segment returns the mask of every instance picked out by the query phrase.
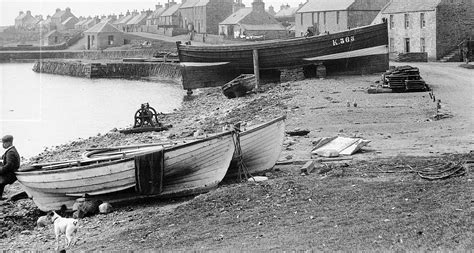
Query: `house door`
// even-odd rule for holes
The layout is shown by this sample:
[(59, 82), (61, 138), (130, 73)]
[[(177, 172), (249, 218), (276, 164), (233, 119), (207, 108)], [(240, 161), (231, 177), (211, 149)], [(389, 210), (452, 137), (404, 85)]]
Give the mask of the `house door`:
[(408, 53), (410, 52), (410, 40), (409, 38), (405, 38), (405, 52)]

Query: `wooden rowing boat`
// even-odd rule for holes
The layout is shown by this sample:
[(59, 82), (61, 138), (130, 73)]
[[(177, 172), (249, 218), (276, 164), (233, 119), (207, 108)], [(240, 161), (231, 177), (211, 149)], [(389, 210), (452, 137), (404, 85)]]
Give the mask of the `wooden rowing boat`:
[(253, 51), (257, 49), (259, 66), (260, 70), (271, 69), (277, 69), (307, 65), (308, 62), (333, 60), (349, 58), (366, 57), (370, 55), (388, 55), (388, 38), (387, 23), (381, 24), (371, 25), (339, 32), (332, 34), (297, 38), (285, 40), (266, 41), (253, 43), (224, 45), (210, 45), (200, 46), (177, 43), (178, 54), (180, 62), (229, 62), (231, 68), (239, 69), (243, 72), (253, 72)]
[(239, 76), (222, 86), (222, 90), (224, 95), (228, 98), (232, 98), (245, 96), (246, 93), (250, 91), (256, 87), (256, 82), (255, 75), (251, 74), (241, 74)]
[[(146, 194), (146, 197), (173, 197), (199, 193), (207, 191), (217, 186), (225, 176), (235, 149), (232, 132), (224, 132), (210, 137), (172, 146), (152, 146), (130, 149), (122, 149), (122, 153), (115, 149), (106, 149), (92, 153), (88, 159), (77, 161), (68, 161), (45, 164), (39, 164), (20, 169), (17, 173), (17, 178), (39, 209), (44, 211), (60, 209), (63, 205), (67, 208), (71, 208), (77, 197), (86, 193), (98, 199), (105, 200), (114, 200), (122, 190), (137, 188), (137, 183), (144, 180), (137, 177), (137, 158), (163, 151), (163, 173), (160, 192), (156, 194)], [(131, 196), (137, 198), (141, 197), (140, 192), (132, 192)]]
[[(245, 130), (240, 133), (240, 145), (242, 162), (247, 172), (254, 176), (257, 173), (271, 169), (276, 163), (279, 158), (282, 149), (285, 132), (285, 116), (281, 116), (270, 121)], [(238, 165), (239, 157), (235, 154), (232, 161), (226, 176), (228, 178), (237, 177), (239, 174), (239, 169)]]

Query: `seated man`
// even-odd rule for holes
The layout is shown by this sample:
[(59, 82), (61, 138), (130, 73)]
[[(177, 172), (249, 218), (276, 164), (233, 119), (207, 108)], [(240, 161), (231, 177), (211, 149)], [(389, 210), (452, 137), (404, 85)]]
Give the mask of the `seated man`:
[(5, 199), (1, 196), (3, 195), (4, 187), (8, 184), (12, 184), (17, 180), (15, 173), (20, 166), (20, 157), (16, 149), (13, 145), (13, 136), (9, 135), (5, 135), (2, 139), (3, 148), (6, 150), (2, 157), (3, 162), (0, 167), (0, 200)]

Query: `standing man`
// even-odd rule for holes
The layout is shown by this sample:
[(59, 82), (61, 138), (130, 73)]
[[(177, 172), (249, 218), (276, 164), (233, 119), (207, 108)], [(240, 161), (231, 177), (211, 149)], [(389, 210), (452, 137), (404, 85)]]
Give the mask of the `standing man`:
[(5, 135), (2, 139), (2, 144), (5, 151), (2, 157), (3, 162), (0, 167), (0, 200), (4, 200), (3, 195), (4, 187), (8, 184), (14, 183), (17, 179), (15, 173), (20, 166), (20, 157), (16, 149), (13, 145), (13, 136), (9, 135)]

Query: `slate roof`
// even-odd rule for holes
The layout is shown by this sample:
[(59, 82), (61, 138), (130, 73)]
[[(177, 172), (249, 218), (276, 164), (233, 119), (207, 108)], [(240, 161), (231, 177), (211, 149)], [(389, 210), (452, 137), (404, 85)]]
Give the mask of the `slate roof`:
[(199, 0), (199, 2), (198, 2), (193, 6), (197, 7), (206, 6), (209, 2), (209, 0)]
[(26, 15), (28, 14), (24, 13), (20, 15), (15, 18), (15, 20), (21, 20), (26, 17)]
[(77, 26), (82, 25), (84, 24), (84, 23), (88, 21), (88, 19), (83, 19), (85, 20), (81, 20), (74, 25), (79, 25)]
[(58, 33), (57, 30), (53, 30), (49, 32), (42, 37), (46, 38), (54, 34), (54, 33)]
[(310, 0), (302, 6), (297, 12), (298, 13), (311, 12), (332, 11), (341, 10), (345, 10), (349, 8), (355, 1), (356, 0)]
[(126, 24), (132, 19), (135, 17), (133, 14), (130, 14), (126, 16), (118, 22), (115, 24)]
[(140, 14), (139, 14), (135, 16), (127, 22), (127, 25), (133, 25), (138, 24), (142, 21), (147, 18), (147, 14), (146, 13), (142, 13)]
[(391, 0), (382, 11), (382, 13), (392, 13), (409, 12), (426, 11), (435, 10), (438, 5), (440, 4), (441, 0)]
[(119, 29), (108, 23), (98, 23), (89, 29), (84, 32), (86, 33), (122, 33)]
[(254, 31), (286, 31), (286, 30), (282, 25), (278, 23), (279, 24), (265, 24), (257, 25), (241, 24), (242, 27), (247, 30)]
[(69, 17), (61, 23), (64, 25), (65, 25), (75, 19), (73, 18), (75, 17)]
[(239, 23), (239, 22), (252, 12), (252, 8), (242, 8), (232, 14), (224, 20), (218, 24), (222, 25), (230, 25)]
[(175, 4), (173, 5), (164, 11), (161, 15), (161, 17), (164, 17), (171, 16), (176, 13), (176, 10), (177, 12), (181, 5), (182, 4)]
[(160, 17), (162, 13), (163, 14), (166, 10), (166, 8), (164, 7), (162, 7), (158, 9), (153, 12), (153, 13), (149, 15), (147, 19), (156, 19)]
[(60, 10), (62, 11), (55, 12), (52, 16), (52, 18), (59, 18), (63, 16), (66, 12), (66, 10)]
[(199, 2), (201, 1), (199, 0), (188, 0), (184, 3), (182, 3), (180, 8), (189, 8), (193, 7)]
[(296, 13), (299, 8), (300, 7), (289, 7), (291, 8), (286, 8), (281, 10), (276, 13), (274, 17), (277, 18), (287, 17), (291, 17), (295, 16)]

